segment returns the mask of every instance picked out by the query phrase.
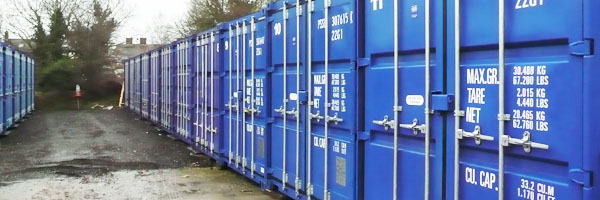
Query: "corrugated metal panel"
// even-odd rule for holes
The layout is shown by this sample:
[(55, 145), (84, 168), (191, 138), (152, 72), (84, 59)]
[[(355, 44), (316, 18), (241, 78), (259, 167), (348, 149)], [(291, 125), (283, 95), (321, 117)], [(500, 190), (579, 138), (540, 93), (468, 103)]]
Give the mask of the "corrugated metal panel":
[(273, 171), (272, 182), (281, 192), (294, 196), (305, 190), (306, 176), (306, 160), (305, 154), (307, 146), (306, 125), (306, 114), (307, 108), (305, 96), (306, 92), (306, 81), (307, 77), (305, 61), (306, 41), (306, 9), (302, 9), (303, 5), (293, 1), (288, 2), (278, 1), (270, 4), (268, 9), (270, 22), (268, 29), (272, 30), (267, 38), (270, 56), (269, 70), (271, 70), (270, 77), (264, 83), (264, 88), (270, 92), (267, 97), (270, 101), (270, 107), (274, 120), (269, 129), (271, 135), (270, 146), (271, 170)]
[(173, 56), (174, 56), (173, 52), (174, 50), (171, 44), (163, 47), (161, 53), (161, 84), (161, 121), (161, 127), (171, 133), (175, 130), (174, 127), (175, 121), (174, 116), (175, 96), (174, 94), (176, 86), (174, 84), (175, 80), (174, 76), (175, 72)]
[(14, 55), (14, 68), (13, 70), (14, 74), (12, 82), (13, 82), (13, 95), (12, 99), (13, 103), (13, 120), (16, 124), (21, 118), (21, 100), (20, 102), (21, 96), (21, 80), (20, 82), (21, 77), (22, 59), (22, 55), (19, 51), (15, 51)]
[[(431, 94), (444, 92), (443, 28), (443, 4), (430, 2), (433, 5), (426, 5), (426, 1), (402, 1), (397, 4), (388, 1), (375, 3), (365, 2), (364, 27), (365, 70), (364, 75), (364, 127), (367, 133), (361, 138), (365, 140), (361, 153), (364, 158), (363, 168), (364, 183), (361, 189), (364, 199), (442, 199), (443, 190), (444, 120), (443, 114), (447, 114), (446, 110), (435, 110), (431, 106)], [(395, 10), (396, 5), (399, 9)]]
[(13, 100), (14, 96), (13, 92), (14, 64), (14, 50), (8, 47), (5, 47), (5, 58), (6, 58), (4, 67), (5, 75), (4, 83), (5, 87), (4, 108), (4, 118), (5, 120), (4, 127), (7, 128), (11, 127), (13, 124), (14, 109), (13, 105)]
[(221, 116), (221, 112), (222, 106), (220, 106), (221, 98), (217, 95), (221, 93), (221, 81), (219, 62), (220, 56), (219, 51), (219, 35), (216, 34), (216, 30), (211, 30), (197, 35), (194, 53), (194, 78), (193, 76), (194, 93), (193, 97), (195, 106), (195, 110), (193, 118), (194, 124), (195, 142), (193, 147), (216, 159), (221, 159), (222, 138), (218, 132), (222, 129)]
[[(449, 187), (448, 198), (473, 199), (584, 199), (585, 193), (591, 185), (589, 168), (583, 166), (584, 160), (598, 163), (597, 149), (584, 149), (584, 138), (598, 134), (589, 128), (592, 117), (586, 114), (591, 107), (590, 100), (595, 98), (589, 91), (597, 90), (597, 84), (591, 84), (588, 73), (594, 73), (584, 63), (585, 55), (591, 55), (591, 39), (598, 35), (584, 36), (584, 17), (591, 17), (582, 13), (582, 8), (590, 5), (581, 0), (548, 2), (540, 1), (508, 1), (503, 4), (474, 1), (463, 1), (458, 4), (450, 3), (448, 38), (458, 37), (448, 42), (449, 48), (454, 50), (449, 53), (448, 89), (455, 94), (456, 111), (465, 115), (449, 116), (447, 159)], [(584, 157), (586, 151), (596, 152), (594, 156)], [(452, 8), (460, 5), (459, 14)], [(589, 57), (590, 62), (596, 58)]]
[(177, 96), (177, 110), (175, 114), (177, 119), (177, 127), (176, 131), (178, 138), (187, 143), (191, 143), (193, 138), (192, 133), (192, 124), (191, 117), (192, 113), (191, 96), (191, 90), (192, 84), (191, 79), (192, 75), (193, 53), (193, 46), (195, 39), (191, 38), (187, 38), (178, 42), (176, 55), (177, 59)]
[[(594, 48), (598, 43), (593, 41), (600, 32), (591, 19), (598, 16), (592, 7), (600, 4), (591, 0), (579, 0), (566, 2), (521, 1), (498, 2), (507, 9), (499, 9), (497, 2), (469, 1), (422, 1), (412, 0), (392, 2), (378, 0), (363, 2), (318, 0), (297, 10), (295, 2), (275, 1), (259, 12), (220, 25), (215, 29), (178, 41), (164, 48), (160, 60), (161, 78), (151, 75), (150, 86), (160, 88), (160, 106), (161, 127), (209, 155), (266, 188), (274, 186), (285, 195), (300, 199), (597, 199), (599, 191), (593, 187), (599, 168), (598, 163), (600, 148), (594, 143), (598, 138), (593, 115), (599, 106), (595, 104), (597, 90)], [(131, 63), (132, 94), (130, 103), (139, 112), (141, 83), (138, 60)]]
[(0, 43), (0, 134), (4, 133), (6, 129), (5, 123), (6, 125), (5, 115), (6, 109), (4, 103), (5, 105), (5, 100), (7, 96), (6, 94), (5, 85), (5, 67), (8, 63), (8, 54), (4, 52), (9, 51), (7, 47), (3, 44)]
[(309, 58), (311, 77), (309, 83), (309, 100), (312, 104), (309, 114), (312, 118), (308, 130), (311, 134), (310, 144), (308, 174), (310, 180), (309, 193), (319, 199), (356, 199), (357, 169), (357, 148), (356, 139), (357, 115), (356, 111), (357, 99), (356, 88), (358, 87), (356, 66), (357, 38), (357, 7), (354, 1), (331, 1), (319, 0), (314, 3), (314, 10), (311, 14), (311, 29), (309, 33), (311, 52)]
[(147, 53), (145, 53), (141, 55), (141, 64), (141, 108), (142, 118), (149, 119), (150, 115), (150, 110), (151, 86), (150, 75), (151, 77), (150, 55)]
[(150, 100), (150, 118), (153, 123), (160, 124), (160, 110), (161, 102), (160, 104), (161, 92), (161, 81), (160, 64), (161, 52), (159, 48), (150, 52), (150, 74), (151, 72), (150, 79), (150, 91), (151, 95)]

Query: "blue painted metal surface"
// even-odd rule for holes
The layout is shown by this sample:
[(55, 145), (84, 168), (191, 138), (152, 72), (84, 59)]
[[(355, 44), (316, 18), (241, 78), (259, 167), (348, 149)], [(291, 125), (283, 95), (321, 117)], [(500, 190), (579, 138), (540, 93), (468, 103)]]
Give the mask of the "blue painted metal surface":
[(4, 89), (5, 94), (4, 99), (4, 129), (10, 128), (13, 124), (14, 109), (13, 108), (13, 80), (14, 72), (13, 74), (14, 64), (14, 50), (7, 46), (4, 47), (5, 61), (4, 70), (5, 74), (4, 83), (5, 88)]
[(221, 160), (222, 137), (219, 133), (222, 127), (221, 114), (222, 109), (221, 102), (221, 90), (222, 82), (220, 73), (222, 70), (219, 64), (221, 57), (219, 51), (219, 37), (217, 29), (212, 29), (196, 35), (196, 42), (194, 45), (194, 70), (193, 85), (194, 99), (192, 103), (196, 105), (193, 118), (195, 135), (193, 148), (201, 151), (217, 160)]
[(274, 120), (269, 129), (271, 137), (270, 144), (270, 165), (273, 173), (271, 183), (277, 187), (279, 191), (293, 197), (300, 196), (305, 189), (306, 177), (306, 150), (307, 146), (306, 125), (306, 117), (307, 105), (306, 99), (299, 96), (306, 96), (306, 81), (307, 77), (305, 61), (306, 41), (306, 5), (293, 1), (278, 1), (270, 3), (267, 8), (269, 23), (268, 47), (270, 48), (270, 58), (269, 69), (271, 73), (270, 81), (264, 83), (264, 87), (270, 91), (269, 99), (271, 116)]
[(265, 187), (268, 187), (269, 159), (269, 137), (266, 133), (269, 110), (268, 103), (269, 90), (264, 85), (269, 77), (267, 73), (267, 46), (265, 42), (267, 31), (267, 22), (263, 12), (258, 12), (220, 25), (222, 31), (220, 39), (224, 47), (222, 52), (224, 73), (222, 90), (225, 113), (223, 117), (223, 151), (225, 155), (223, 161), (235, 170)]
[(177, 42), (176, 47), (176, 71), (177, 75), (176, 78), (177, 82), (176, 87), (176, 104), (177, 108), (175, 113), (177, 125), (176, 126), (176, 137), (189, 144), (191, 144), (194, 137), (192, 131), (192, 119), (191, 121), (192, 113), (192, 79), (193, 49), (195, 38), (193, 37), (189, 37)]
[(150, 100), (150, 119), (154, 124), (159, 124), (161, 119), (160, 110), (162, 105), (160, 101), (161, 97), (161, 84), (162, 79), (160, 69), (161, 69), (160, 65), (161, 61), (161, 52), (159, 48), (154, 50), (150, 51), (150, 64), (149, 62), (150, 68), (150, 91), (151, 95)]
[(148, 119), (150, 118), (150, 114), (151, 86), (150, 78), (151, 74), (150, 57), (149, 53), (146, 53), (142, 54), (140, 59), (141, 75), (141, 108), (142, 118)]
[[(319, 0), (312, 2), (278, 1), (270, 3), (262, 10), (160, 48), (160, 65), (150, 63), (150, 88), (160, 88), (160, 92), (150, 91), (161, 100), (159, 106), (149, 99), (152, 112), (160, 112), (160, 127), (267, 189), (275, 189), (295, 199), (598, 199), (600, 191), (593, 186), (598, 182), (600, 147), (594, 143), (599, 139), (594, 115), (600, 107), (596, 102), (599, 82), (595, 79), (600, 62), (594, 55), (598, 42), (594, 42), (600, 32), (593, 19), (600, 17), (596, 11), (600, 3), (592, 0), (545, 2), (538, 0), (509, 0), (500, 11), (497, 2), (463, 0), (429, 1), (331, 1)], [(140, 114), (141, 95), (139, 58), (135, 58), (126, 65), (130, 87), (128, 105)], [(160, 77), (151, 72), (160, 68)]]
[(311, 28), (309, 35), (312, 50), (309, 60), (311, 72), (311, 77), (309, 81), (309, 101), (313, 103), (310, 109), (311, 122), (308, 130), (311, 134), (309, 155), (308, 159), (310, 163), (308, 166), (309, 194), (319, 199), (356, 199), (357, 169), (357, 146), (356, 139), (357, 115), (356, 111), (357, 101), (356, 89), (358, 86), (356, 65), (357, 49), (356, 43), (358, 34), (357, 7), (354, 1), (327, 1), (319, 0), (314, 3), (314, 10), (311, 14)]
[(34, 95), (34, 76), (34, 60), (6, 44), (0, 43), (0, 126), (0, 135), (7, 134), (7, 130), (12, 127), (26, 116), (33, 111), (34, 105), (33, 99)]
[[(478, 1), (461, 1), (459, 5), (449, 1), (448, 38), (458, 37), (460, 41), (450, 40), (448, 47), (453, 50), (448, 55), (448, 91), (456, 94), (457, 110), (465, 114), (456, 118), (448, 114), (447, 172), (448, 186), (447, 198), (476, 199), (598, 199), (600, 195), (593, 185), (591, 175), (598, 172), (599, 147), (588, 142), (598, 138), (592, 112), (598, 106), (591, 102), (597, 98), (598, 82), (592, 76), (598, 72), (593, 65), (599, 63), (593, 52), (595, 45), (591, 41), (599, 37), (598, 26), (590, 24), (599, 6), (598, 2), (585, 0), (548, 2), (540, 1), (515, 1), (505, 1), (504, 10), (496, 3), (485, 3)], [(473, 132), (490, 137), (479, 142), (471, 136)], [(461, 8), (457, 16), (454, 9), (457, 5)]]
[(19, 82), (20, 80), (20, 106), (21, 104), (20, 110), (20, 114), (21, 118), (25, 117), (27, 113), (27, 106), (28, 108), (27, 99), (27, 86), (28, 88), (27, 80), (29, 76), (28, 75), (27, 70), (29, 66), (29, 62), (28, 61), (29, 57), (27, 55), (23, 54), (21, 58), (21, 68), (20, 72), (21, 76)]
[[(443, 4), (431, 1), (429, 20), (430, 35), (426, 35), (427, 8), (424, 1), (407, 0), (398, 2), (399, 11), (394, 14), (394, 1), (387, 1), (375, 3), (364, 2), (364, 62), (364, 94), (357, 98), (364, 98), (364, 122), (365, 133), (360, 154), (363, 160), (362, 166), (363, 172), (362, 199), (425, 199), (426, 194), (431, 199), (442, 199), (444, 154), (444, 117), (447, 112), (432, 109), (428, 99), (430, 94), (444, 92), (443, 15)], [(425, 52), (427, 39), (430, 43), (430, 52)], [(427, 133), (430, 139), (426, 140)], [(394, 18), (398, 18), (396, 24)]]
[(21, 120), (21, 100), (20, 102), (21, 97), (21, 85), (20, 78), (21, 80), (22, 58), (22, 53), (16, 50), (13, 56), (14, 63), (14, 68), (13, 70), (14, 74), (12, 82), (13, 82), (13, 95), (12, 99), (13, 103), (13, 120), (15, 123)]
[(7, 65), (9, 57), (6, 53), (9, 50), (7, 46), (1, 43), (0, 44), (0, 134), (4, 133), (7, 127), (5, 125), (6, 121), (4, 115), (5, 117), (5, 113), (6, 109), (4, 103), (6, 99), (7, 95), (6, 96), (5, 79), (5, 66)]

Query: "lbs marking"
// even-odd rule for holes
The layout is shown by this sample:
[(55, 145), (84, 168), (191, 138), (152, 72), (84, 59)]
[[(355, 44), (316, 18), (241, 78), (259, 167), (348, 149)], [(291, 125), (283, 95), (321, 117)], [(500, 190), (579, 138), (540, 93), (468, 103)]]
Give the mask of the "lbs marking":
[[(523, 0), (517, 0), (517, 2), (515, 6), (515, 9), (522, 9), (531, 7), (542, 6), (544, 4), (544, 0)], [(538, 2), (538, 1), (539, 1), (539, 5)]]

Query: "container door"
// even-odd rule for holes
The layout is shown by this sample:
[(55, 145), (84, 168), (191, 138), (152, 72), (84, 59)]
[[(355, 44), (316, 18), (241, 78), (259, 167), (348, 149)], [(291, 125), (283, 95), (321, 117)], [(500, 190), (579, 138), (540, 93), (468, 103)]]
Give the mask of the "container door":
[(311, 122), (308, 126), (308, 130), (311, 134), (308, 162), (307, 174), (308, 194), (320, 199), (356, 199), (357, 177), (357, 157), (356, 132), (357, 123), (356, 116), (358, 77), (356, 68), (357, 36), (357, 8), (354, 1), (342, 1), (316, 0), (313, 8), (308, 9), (310, 16), (309, 36), (308, 40), (311, 46), (308, 46), (310, 67), (308, 66), (311, 76), (309, 80), (308, 91), (310, 110), (309, 114)]
[[(590, 43), (582, 38), (582, 10), (583, 4), (581, 0), (565, 1), (518, 0), (505, 1), (500, 8), (498, 1), (463, 0), (457, 3), (450, 1), (449, 16), (453, 16), (449, 23), (451, 38), (457, 37), (449, 48), (454, 50), (451, 57), (448, 84), (454, 91), (456, 99), (456, 117), (450, 116), (449, 121), (454, 122), (448, 128), (449, 141), (448, 150), (448, 199), (582, 199), (583, 186), (591, 183), (584, 178), (592, 175), (582, 169), (583, 109), (583, 72), (582, 57), (588, 53)], [(459, 13), (454, 13), (454, 6), (460, 6)]]
[(245, 128), (247, 144), (246, 151), (247, 167), (248, 175), (256, 181), (260, 182), (263, 187), (267, 185), (267, 174), (270, 166), (268, 164), (270, 156), (269, 142), (271, 138), (265, 134), (269, 132), (267, 125), (267, 117), (269, 113), (268, 107), (270, 100), (271, 92), (266, 83), (271, 80), (271, 74), (267, 72), (268, 58), (268, 47), (266, 42), (267, 32), (267, 23), (265, 18), (259, 18), (260, 15), (252, 17), (246, 21), (245, 46), (246, 51), (244, 87), (244, 94), (245, 98), (243, 103), (245, 119)]
[(156, 51), (151, 51), (150, 56), (150, 120), (153, 122), (157, 122), (157, 110), (158, 106), (157, 102), (158, 92), (157, 88), (158, 84), (158, 79), (156, 65), (157, 67), (156, 60), (157, 58)]
[(192, 80), (193, 88), (192, 95), (193, 113), (192, 117), (193, 123), (194, 143), (193, 147), (203, 151), (204, 144), (203, 123), (203, 112), (202, 103), (204, 94), (202, 85), (203, 83), (202, 79), (202, 75), (204, 63), (203, 51), (202, 46), (202, 36), (198, 35), (196, 39), (196, 43), (192, 45), (194, 45), (194, 53), (195, 61), (193, 65), (193, 71)]
[(442, 23), (435, 23), (442, 19), (442, 5), (419, 0), (403, 0), (399, 1), (385, 1), (365, 2), (365, 54), (369, 64), (365, 71), (365, 124), (364, 149), (361, 149), (364, 160), (364, 184), (363, 199), (442, 199), (444, 119), (441, 115), (448, 109), (434, 110), (432, 100), (433, 94), (443, 93), (444, 76), (443, 55), (441, 45), (443, 41), (438, 33), (443, 29)]
[(211, 147), (211, 155), (215, 160), (220, 160), (223, 152), (221, 150), (223, 146), (223, 134), (222, 115), (221, 113), (224, 109), (222, 101), (223, 92), (221, 92), (223, 83), (221, 76), (222, 71), (222, 62), (221, 57), (222, 47), (219, 39), (221, 36), (216, 32), (210, 32), (209, 57), (209, 85), (209, 105), (211, 134), (210, 138), (212, 146)]
[(20, 101), (20, 96), (21, 92), (20, 90), (21, 88), (20, 83), (22, 62), (21, 61), (21, 54), (19, 53), (15, 53), (15, 63), (13, 85), (14, 83), (13, 96), (13, 120), (17, 123), (20, 119), (20, 106), (21, 108)]
[(6, 61), (6, 65), (4, 66), (5, 70), (5, 78), (4, 82), (6, 87), (5, 88), (4, 116), (6, 120), (5, 125), (6, 128), (12, 127), (13, 123), (13, 92), (14, 62), (14, 51), (8, 48), (6, 48), (5, 55)]
[(240, 44), (241, 30), (239, 23), (233, 22), (234, 23), (228, 24), (225, 41), (225, 55), (227, 55), (224, 66), (226, 67), (225, 82), (225, 86), (223, 90), (226, 95), (226, 99), (223, 100), (226, 102), (227, 112), (225, 113), (224, 126), (225, 139), (227, 142), (227, 147), (226, 147), (228, 154), (227, 162), (230, 167), (234, 169), (239, 169), (242, 163), (242, 157), (240, 149), (241, 144), (240, 137), (240, 116), (240, 108), (239, 102), (241, 98), (241, 94), (238, 92), (241, 90), (239, 77), (241, 76), (240, 71), (241, 66), (239, 62), (241, 54)]
[(161, 54), (161, 62), (160, 66), (161, 70), (161, 94), (162, 92), (161, 99), (162, 104), (161, 109), (161, 127), (166, 130), (170, 132), (173, 130), (172, 127), (173, 122), (172, 115), (172, 97), (173, 99), (172, 91), (173, 83), (172, 85), (173, 80), (171, 68), (172, 59), (171, 52), (172, 54), (171, 46), (169, 45), (162, 49)]
[(191, 57), (192, 53), (191, 48), (192, 47), (191, 40), (186, 39), (180, 42), (177, 46), (178, 51), (177, 56), (178, 60), (177, 65), (177, 108), (177, 137), (187, 143), (191, 143), (191, 113), (190, 111), (191, 107), (190, 103), (191, 97), (191, 85), (192, 87), (191, 78), (192, 69), (191, 62)]
[(280, 191), (291, 196), (299, 195), (304, 188), (305, 178), (305, 157), (307, 137), (305, 133), (306, 119), (306, 77), (304, 60), (306, 16), (302, 5), (292, 1), (287, 3), (280, 1), (271, 4), (277, 11), (269, 17), (273, 20), (270, 24), (271, 58), (271, 62), (273, 69), (272, 79), (270, 84), (272, 93), (271, 97), (274, 121), (271, 130), (271, 164), (273, 172), (273, 184), (277, 186)]
[(27, 94), (27, 83), (28, 75), (27, 70), (29, 66), (28, 58), (29, 60), (29, 58), (24, 55), (22, 57), (21, 78), (21, 81), (20, 79), (21, 85), (21, 93), (20, 98), (21, 104), (21, 108), (20, 113), (21, 111), (21, 117), (25, 116), (27, 112), (27, 106), (28, 106), (26, 102)]
[(141, 84), (142, 90), (141, 92), (142, 96), (141, 112), (143, 118), (147, 118), (149, 113), (148, 114), (149, 99), (149, 95), (148, 91), (149, 89), (149, 71), (150, 73), (148, 62), (148, 57), (145, 53), (141, 58), (141, 69), (142, 75), (141, 73), (141, 78), (142, 86)]
[(5, 52), (5, 48), (4, 46), (0, 46), (0, 134), (2, 133), (6, 130), (4, 117), (4, 113), (6, 109), (4, 106), (5, 97), (6, 95), (5, 94), (6, 90), (4, 81), (5, 79), (5, 67), (7, 59), (5, 56), (6, 56)]
[(219, 52), (218, 48), (219, 44), (217, 38), (220, 37), (213, 32), (207, 33), (205, 40), (205, 49), (207, 53), (205, 57), (207, 61), (206, 70), (206, 82), (207, 86), (206, 90), (207, 122), (207, 130), (208, 134), (207, 143), (209, 147), (208, 155), (216, 159), (220, 159), (221, 135), (220, 112), (222, 108), (219, 103), (221, 99), (219, 96), (220, 86), (219, 64), (218, 60)]

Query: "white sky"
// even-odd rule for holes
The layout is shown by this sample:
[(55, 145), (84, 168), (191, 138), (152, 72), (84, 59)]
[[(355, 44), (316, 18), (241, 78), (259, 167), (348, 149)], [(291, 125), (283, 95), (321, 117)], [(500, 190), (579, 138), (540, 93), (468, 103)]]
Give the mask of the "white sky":
[(119, 43), (124, 42), (124, 38), (131, 37), (136, 38), (145, 37), (150, 39), (149, 43), (156, 43), (153, 40), (153, 28), (157, 26), (172, 25), (179, 21), (183, 20), (189, 4), (189, 0), (122, 0), (125, 9), (131, 11), (129, 18), (124, 21), (117, 34), (116, 42)]
[[(113, 41), (116, 43), (123, 43), (127, 37), (131, 37), (135, 38), (134, 42), (139, 42), (138, 38), (143, 37), (148, 38), (150, 43), (157, 43), (154, 39), (155, 33), (153, 30), (158, 26), (173, 25), (183, 19), (187, 11), (188, 5), (190, 0), (120, 0), (123, 5), (123, 10), (129, 15), (118, 30)], [(0, 6), (0, 18), (8, 20), (11, 11), (10, 6)], [(0, 5), (12, 5), (11, 0), (0, 0)], [(6, 22), (0, 25), (4, 31), (8, 28)], [(11, 35), (12, 39), (16, 35)]]

